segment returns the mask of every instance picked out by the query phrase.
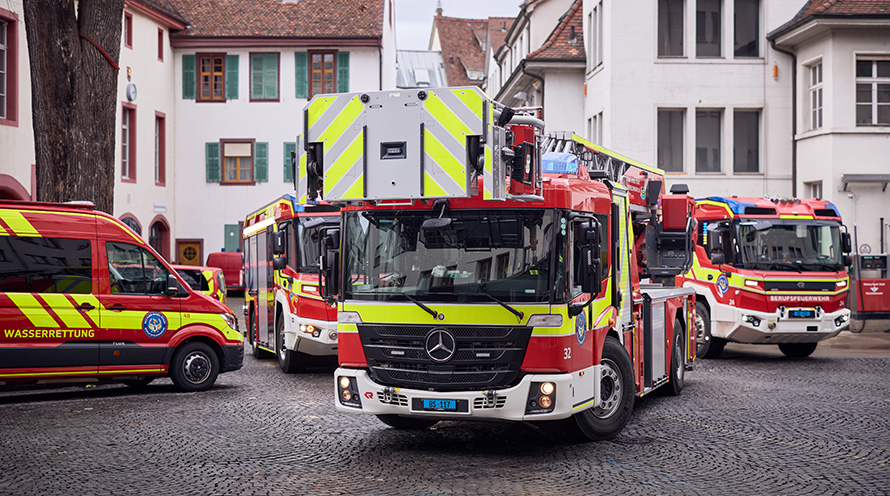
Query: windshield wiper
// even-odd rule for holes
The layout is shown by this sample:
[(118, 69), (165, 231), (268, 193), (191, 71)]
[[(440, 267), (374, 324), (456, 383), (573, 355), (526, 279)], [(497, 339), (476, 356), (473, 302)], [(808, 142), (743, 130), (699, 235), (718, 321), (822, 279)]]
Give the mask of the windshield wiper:
[(777, 266), (781, 268), (790, 268), (799, 272), (803, 272), (803, 268), (799, 264), (787, 262), (770, 262), (771, 265)]
[(397, 294), (403, 296), (414, 303), (422, 309), (428, 313), (433, 316), (433, 318), (438, 320), (440, 313), (428, 307), (424, 304), (406, 293), (402, 292), (396, 292), (392, 294)]
[(485, 292), (476, 293), (487, 297), (500, 305), (515, 315), (520, 323), (524, 317), (524, 313), (521, 311), (519, 311), (502, 301), (490, 294)]

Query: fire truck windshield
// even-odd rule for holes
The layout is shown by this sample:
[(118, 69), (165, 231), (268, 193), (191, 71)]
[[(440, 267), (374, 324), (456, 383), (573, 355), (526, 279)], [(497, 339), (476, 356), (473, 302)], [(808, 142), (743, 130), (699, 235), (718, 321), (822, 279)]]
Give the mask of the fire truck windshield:
[(841, 249), (841, 235), (839, 223), (833, 222), (805, 220), (801, 221), (772, 219), (741, 220), (738, 225), (738, 245), (743, 268), (759, 270), (834, 271), (843, 270), (843, 255)]
[[(406, 295), (418, 300), (448, 302), (475, 301), (492, 301), (488, 295), (504, 302), (549, 302), (555, 286), (564, 287), (564, 280), (554, 282), (551, 271), (551, 264), (559, 275), (566, 272), (563, 255), (552, 260), (554, 236), (559, 234), (561, 251), (565, 250), (565, 235), (554, 222), (557, 216), (554, 210), (524, 209), (520, 210), (453, 210), (445, 212), (441, 220), (437, 211), (349, 211), (345, 217), (345, 244), (342, 248), (345, 275), (344, 298), (382, 301), (406, 299)], [(424, 220), (437, 220), (424, 225)]]

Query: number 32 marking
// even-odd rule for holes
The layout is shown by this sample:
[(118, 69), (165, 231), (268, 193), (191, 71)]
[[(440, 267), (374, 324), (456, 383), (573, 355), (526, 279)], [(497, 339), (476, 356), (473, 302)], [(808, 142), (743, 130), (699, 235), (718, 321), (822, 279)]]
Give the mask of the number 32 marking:
[(571, 348), (564, 348), (564, 359), (567, 360), (571, 359)]

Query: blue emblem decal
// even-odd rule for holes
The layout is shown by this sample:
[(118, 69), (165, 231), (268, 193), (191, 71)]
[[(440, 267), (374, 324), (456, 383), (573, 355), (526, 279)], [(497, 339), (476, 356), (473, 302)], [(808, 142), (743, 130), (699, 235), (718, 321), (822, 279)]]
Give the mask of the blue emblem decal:
[(575, 330), (576, 337), (578, 342), (579, 346), (583, 346), (586, 338), (586, 333), (587, 331), (585, 323), (585, 312), (583, 312), (576, 317)]
[(717, 286), (718, 290), (721, 294), (725, 294), (729, 289), (729, 285), (728, 280), (725, 274), (721, 274), (717, 280)]
[(157, 338), (163, 335), (167, 329), (167, 319), (161, 312), (148, 312), (143, 319), (142, 328), (146, 335), (152, 338)]

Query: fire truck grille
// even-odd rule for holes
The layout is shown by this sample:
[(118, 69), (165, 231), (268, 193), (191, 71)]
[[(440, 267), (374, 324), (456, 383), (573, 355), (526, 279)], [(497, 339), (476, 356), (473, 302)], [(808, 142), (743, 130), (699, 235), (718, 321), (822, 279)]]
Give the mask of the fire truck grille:
[[(378, 383), (390, 386), (409, 387), (444, 391), (483, 388), (509, 387), (518, 382), (520, 369), (531, 334), (531, 327), (505, 327), (358, 325), (358, 329), (372, 378)], [(454, 338), (454, 353), (444, 361), (441, 351), (435, 360), (427, 350), (427, 338), (432, 331), (445, 331)]]
[(764, 282), (766, 292), (767, 291), (834, 291), (836, 288), (836, 283), (833, 281), (773, 281), (768, 280)]

